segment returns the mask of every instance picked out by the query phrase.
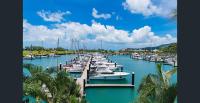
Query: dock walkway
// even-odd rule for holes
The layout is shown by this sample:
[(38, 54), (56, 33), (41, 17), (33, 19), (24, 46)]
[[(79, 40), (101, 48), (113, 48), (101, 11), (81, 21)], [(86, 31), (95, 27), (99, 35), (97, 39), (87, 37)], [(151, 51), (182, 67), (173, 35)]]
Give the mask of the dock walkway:
[(130, 84), (85, 84), (85, 88), (92, 87), (134, 87), (134, 85)]
[(89, 66), (91, 58), (92, 57), (90, 57), (84, 69), (80, 78), (77, 78), (76, 82), (79, 86), (80, 85), (81, 88), (80, 91), (81, 96), (84, 96), (84, 80), (87, 80), (87, 74), (88, 76), (87, 71), (88, 69), (89, 71)]
[(86, 91), (83, 89), (88, 88), (89, 88), (92, 87), (90, 88), (97, 87), (122, 87), (129, 88), (134, 87), (134, 71), (132, 74), (132, 83), (130, 84), (87, 84), (87, 78), (88, 74), (87, 74), (89, 70), (89, 68), (90, 62), (92, 57), (90, 57), (85, 67), (84, 68), (83, 72), (82, 73), (81, 77), (76, 79), (76, 82), (79, 86), (80, 84), (80, 92), (81, 96), (84, 96), (85, 95), (84, 91)]

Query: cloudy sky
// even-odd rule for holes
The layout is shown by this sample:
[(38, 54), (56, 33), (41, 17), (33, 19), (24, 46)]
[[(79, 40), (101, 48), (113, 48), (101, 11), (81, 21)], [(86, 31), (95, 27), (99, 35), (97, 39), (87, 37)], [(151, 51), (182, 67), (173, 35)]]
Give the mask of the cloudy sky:
[(90, 49), (97, 49), (101, 47), (101, 40), (102, 42), (102, 49), (111, 49), (134, 48), (152, 46), (156, 46), (162, 44), (172, 43), (177, 41), (177, 24), (176, 20), (171, 20), (172, 12), (177, 6), (177, 0), (23, 0), (23, 46), (30, 46), (31, 44), (36, 45), (48, 47), (56, 47), (57, 41), (59, 37), (60, 46), (69, 49), (71, 48), (71, 43), (72, 39), (79, 41), (81, 49), (83, 47)]

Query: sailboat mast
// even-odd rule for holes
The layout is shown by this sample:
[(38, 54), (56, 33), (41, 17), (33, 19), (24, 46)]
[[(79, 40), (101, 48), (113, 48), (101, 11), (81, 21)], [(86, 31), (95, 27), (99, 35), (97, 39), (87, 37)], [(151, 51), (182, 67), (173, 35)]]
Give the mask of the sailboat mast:
[(42, 54), (43, 56), (43, 52), (42, 52), (44, 47), (43, 46), (43, 39), (41, 42), (42, 49), (41, 47), (42, 50), (41, 51), (40, 58)]
[(57, 43), (57, 49), (59, 46), (59, 37)]
[(101, 42), (101, 48), (100, 52), (102, 53), (103, 49), (102, 51), (102, 39)]
[(79, 44), (79, 40), (77, 40), (77, 46), (78, 56), (79, 58), (79, 52), (80, 54), (79, 49), (80, 51)]
[(101, 41), (101, 51), (102, 49), (102, 39)]
[[(57, 46), (57, 47), (55, 51), (58, 49), (59, 45), (59, 39), (58, 37)], [(57, 70), (59, 70), (58, 59), (57, 57)]]

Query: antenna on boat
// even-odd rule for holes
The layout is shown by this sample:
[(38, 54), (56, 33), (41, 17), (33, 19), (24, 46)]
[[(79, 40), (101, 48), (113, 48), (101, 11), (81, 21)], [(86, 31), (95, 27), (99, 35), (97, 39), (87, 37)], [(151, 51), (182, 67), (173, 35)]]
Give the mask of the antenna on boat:
[(87, 49), (85, 43), (83, 43), (83, 50), (86, 50)]
[(76, 55), (76, 48), (75, 39), (72, 38), (71, 40), (72, 44), (71, 43), (72, 49), (73, 50), (74, 48), (74, 52)]
[(76, 39), (75, 42), (75, 44), (78, 56), (79, 58), (79, 40)]

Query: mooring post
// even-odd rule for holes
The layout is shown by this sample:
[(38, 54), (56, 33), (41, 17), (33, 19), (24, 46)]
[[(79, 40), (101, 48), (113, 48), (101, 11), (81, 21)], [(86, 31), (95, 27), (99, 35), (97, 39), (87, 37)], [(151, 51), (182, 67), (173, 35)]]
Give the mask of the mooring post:
[(87, 81), (89, 78), (89, 70), (87, 70)]
[(31, 61), (33, 58), (31, 53), (31, 55)]
[(62, 64), (60, 62), (60, 67), (59, 67), (61, 71), (62, 68)]
[(134, 76), (135, 76), (134, 72), (132, 72), (132, 85), (134, 85)]
[(121, 67), (121, 72), (123, 72), (123, 67)]
[(83, 95), (85, 92), (85, 79), (83, 79)]
[(66, 60), (66, 64), (67, 66), (67, 62)]
[(117, 64), (116, 63), (115, 61), (115, 68)]
[(175, 66), (175, 60), (173, 60), (174, 68)]
[(91, 64), (89, 64), (89, 72), (91, 68)]

